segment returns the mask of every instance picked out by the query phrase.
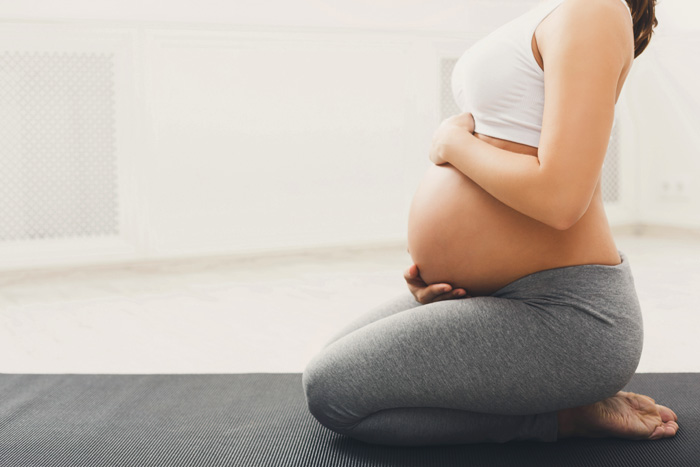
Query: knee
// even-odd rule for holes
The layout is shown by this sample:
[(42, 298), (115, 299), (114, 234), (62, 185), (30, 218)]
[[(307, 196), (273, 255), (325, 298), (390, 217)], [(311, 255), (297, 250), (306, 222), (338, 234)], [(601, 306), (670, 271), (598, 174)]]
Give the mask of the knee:
[(302, 385), (309, 412), (322, 425), (340, 434), (346, 434), (357, 422), (343, 406), (344, 399), (342, 390), (337, 389), (343, 384), (333, 375), (332, 365), (318, 354), (307, 365), (302, 375)]

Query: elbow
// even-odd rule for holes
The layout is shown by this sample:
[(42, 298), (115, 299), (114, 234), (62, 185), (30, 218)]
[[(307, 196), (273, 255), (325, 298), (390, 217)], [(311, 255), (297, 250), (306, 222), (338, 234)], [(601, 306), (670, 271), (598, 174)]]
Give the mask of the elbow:
[(593, 197), (595, 185), (591, 186), (581, 180), (560, 176), (553, 179), (551, 177), (546, 179), (546, 185), (540, 189), (543, 213), (543, 222), (554, 229), (562, 231), (571, 229), (584, 215), (588, 209)]
[(587, 209), (587, 205), (584, 207), (580, 207), (579, 203), (568, 203), (550, 207), (549, 215), (545, 222), (547, 225), (557, 230), (563, 231), (568, 230), (574, 226), (583, 216)]
[(557, 230), (564, 231), (569, 229), (573, 227), (578, 221), (581, 217), (567, 216), (558, 216), (547, 223), (551, 227)]

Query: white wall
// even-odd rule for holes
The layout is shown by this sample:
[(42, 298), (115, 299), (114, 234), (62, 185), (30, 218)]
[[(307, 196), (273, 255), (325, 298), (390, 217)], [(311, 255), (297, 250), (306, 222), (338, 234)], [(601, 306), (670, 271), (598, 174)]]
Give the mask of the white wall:
[(503, 18), (517, 16), (535, 4), (536, 0), (298, 0), (291, 1), (273, 0), (124, 0), (117, 2), (110, 0), (63, 0), (59, 2), (51, 0), (0, 0), (0, 13), (3, 19), (54, 20), (77, 20), (133, 22), (153, 22), (175, 24), (191, 24), (222, 25), (228, 27), (288, 27), (334, 29), (378, 29), (382, 30), (427, 31), (435, 33), (489, 30), (501, 24)]
[(196, 253), (394, 240), (402, 235), (409, 181), (424, 143), (411, 130), (428, 125), (430, 108), (419, 95), (431, 94), (431, 78), (420, 68), (433, 69), (433, 56), (426, 43), (415, 38), (368, 34), (262, 33), (150, 30), (144, 37), (146, 48), (148, 106), (153, 125), (151, 176), (160, 182), (150, 186), (149, 197), (153, 204), (149, 217), (157, 230), (156, 250), (166, 253), (178, 251)]
[(697, 83), (700, 72), (700, 26), (696, 20), (700, 15), (700, 4), (691, 0), (664, 0), (657, 5), (657, 14), (659, 25), (649, 47), (636, 61), (628, 83), (628, 100), (634, 119), (636, 153), (638, 158), (637, 175), (638, 184), (637, 203), (637, 218), (641, 223), (669, 225), (690, 228), (700, 228), (700, 88)]

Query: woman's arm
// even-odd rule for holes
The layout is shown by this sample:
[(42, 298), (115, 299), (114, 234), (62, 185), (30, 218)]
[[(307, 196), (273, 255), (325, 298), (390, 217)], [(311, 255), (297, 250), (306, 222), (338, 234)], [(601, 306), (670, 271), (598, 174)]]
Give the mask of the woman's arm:
[(473, 136), (464, 125), (452, 124), (441, 130), (431, 152), (431, 159), (437, 163), (450, 163), (501, 202), (522, 213), (557, 229), (564, 230), (574, 225), (587, 210), (599, 177), (611, 133), (618, 82), (623, 69), (633, 55), (633, 38), (627, 9), (617, 9), (618, 4), (604, 0), (574, 0), (559, 7), (564, 10), (558, 23), (553, 23), (552, 28), (539, 44), (545, 67), (545, 103), (538, 158), (497, 148)]
[(434, 146), (430, 159), (437, 164), (448, 163), (463, 173), (500, 201), (512, 208), (526, 215), (557, 229), (568, 229), (573, 223), (567, 209), (571, 205), (564, 196), (555, 194), (562, 189), (556, 185), (556, 180), (550, 180), (542, 168), (539, 158), (498, 148), (478, 139), (462, 127), (456, 126), (442, 133), (439, 148)]

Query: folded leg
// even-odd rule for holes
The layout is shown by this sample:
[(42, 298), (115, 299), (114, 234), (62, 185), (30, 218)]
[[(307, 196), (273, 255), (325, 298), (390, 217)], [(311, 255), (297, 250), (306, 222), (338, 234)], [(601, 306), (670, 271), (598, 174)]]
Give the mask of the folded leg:
[[(595, 402), (616, 393), (618, 381), (602, 382), (594, 373), (602, 371), (592, 346), (590, 326), (602, 325), (589, 317), (565, 312), (547, 313), (522, 301), (496, 297), (479, 297), (420, 305), (407, 295), (404, 301), (394, 300), (396, 306), (380, 308), (348, 325), (311, 360), (304, 371), (302, 382), (310, 412), (327, 428), (366, 442), (393, 445), (461, 444), (488, 441), (502, 442), (518, 439), (555, 441), (557, 430), (556, 410)], [(609, 349), (599, 346), (601, 356), (606, 357)], [(601, 329), (601, 344), (606, 337)]]

